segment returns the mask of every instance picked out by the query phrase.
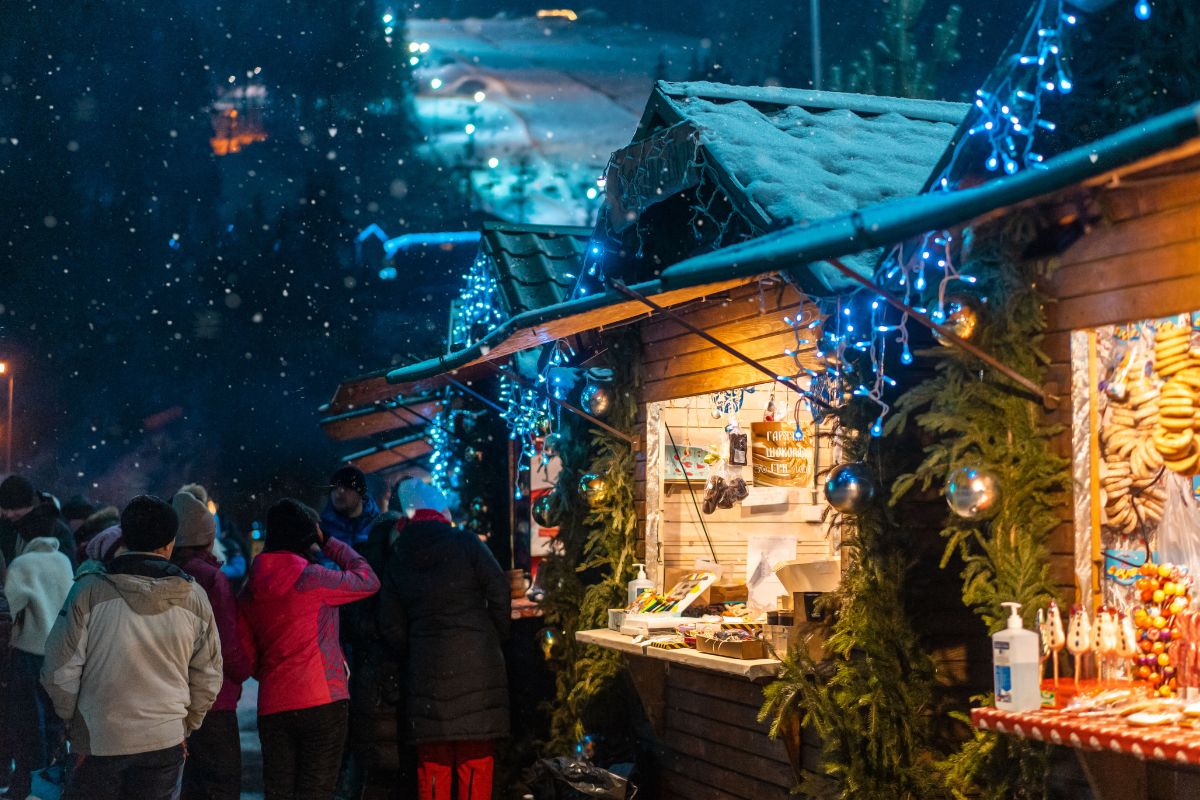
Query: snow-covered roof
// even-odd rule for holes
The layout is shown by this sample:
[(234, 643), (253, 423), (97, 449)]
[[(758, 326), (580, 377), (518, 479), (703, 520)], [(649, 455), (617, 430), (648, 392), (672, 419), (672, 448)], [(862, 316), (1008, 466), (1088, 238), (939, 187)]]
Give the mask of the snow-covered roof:
[(701, 144), (722, 174), (727, 191), (739, 192), (762, 212), (769, 224), (804, 223), (891, 199), (918, 193), (970, 106), (963, 104), (768, 87), (739, 87), (708, 83), (659, 83), (658, 90), (668, 108), (698, 131)]

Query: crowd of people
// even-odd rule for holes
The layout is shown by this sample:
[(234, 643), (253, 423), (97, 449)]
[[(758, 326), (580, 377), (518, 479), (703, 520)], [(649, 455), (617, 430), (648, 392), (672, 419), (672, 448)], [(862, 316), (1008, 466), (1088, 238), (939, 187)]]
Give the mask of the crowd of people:
[(244, 778), (237, 708), (247, 679), (258, 681), (257, 716), (265, 800), (420, 798), (426, 800), (489, 800), (493, 785), (493, 742), (509, 734), (508, 688), (501, 644), (508, 634), (511, 601), (508, 577), (479, 538), (452, 525), (446, 500), (434, 487), (412, 478), (399, 482), (381, 512), (361, 471), (344, 466), (331, 479), (327, 506), (321, 514), (298, 500), (284, 497), (269, 508), (259, 555), (224, 528), (203, 485), (186, 484), (168, 501), (149, 495), (134, 496), (122, 509), (94, 507), (80, 497), (62, 503), (17, 474), (0, 482), (0, 645), (0, 782), (5, 800), (29, 798), (36, 778), (63, 787), (62, 798), (76, 799), (220, 800), (240, 797)]

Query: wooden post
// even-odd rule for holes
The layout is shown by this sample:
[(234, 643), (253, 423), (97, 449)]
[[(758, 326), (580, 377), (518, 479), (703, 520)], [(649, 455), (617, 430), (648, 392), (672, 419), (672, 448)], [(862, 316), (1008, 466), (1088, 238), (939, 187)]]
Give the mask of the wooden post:
[(1088, 595), (1087, 607), (1091, 613), (1095, 612), (1098, 602), (1102, 602), (1101, 594), (1101, 577), (1103, 569), (1101, 530), (1099, 406), (1097, 332), (1093, 329), (1087, 332), (1087, 357), (1089, 408), (1088, 412), (1089, 426), (1089, 481), (1091, 532), (1091, 556), (1093, 564), (1091, 586), (1079, 588), (1081, 594), (1086, 591)]

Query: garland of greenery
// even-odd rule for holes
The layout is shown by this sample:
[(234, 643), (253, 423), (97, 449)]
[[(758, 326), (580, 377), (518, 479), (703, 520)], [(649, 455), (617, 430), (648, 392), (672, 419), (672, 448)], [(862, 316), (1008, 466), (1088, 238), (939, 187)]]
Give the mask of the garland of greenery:
[[(832, 525), (842, 536), (844, 571), (839, 589), (824, 600), (833, 620), (826, 641), (828, 657), (818, 662), (801, 643), (783, 657), (780, 678), (764, 689), (765, 701), (758, 718), (771, 721), (770, 734), (778, 737), (795, 718), (814, 729), (821, 739), (823, 775), (806, 774), (799, 789), (806, 797), (864, 800), (924, 799), (936, 795), (936, 771), (929, 753), (930, 735), (929, 714), (934, 690), (934, 666), (909, 622), (901, 590), (909, 567), (907, 536), (880, 498), (858, 516), (834, 515)], [(858, 402), (843, 411), (840, 437), (844, 462), (866, 460), (870, 438), (864, 433), (871, 422)], [(886, 467), (873, 463), (877, 481), (885, 477)]]
[[(929, 443), (918, 466), (891, 482), (892, 494), (886, 506), (879, 502), (858, 516), (835, 516), (834, 525), (841, 528), (847, 564), (841, 586), (827, 601), (834, 618), (827, 641), (828, 659), (818, 663), (803, 647), (791, 649), (778, 680), (767, 687), (760, 719), (770, 719), (773, 737), (797, 717), (821, 737), (823, 776), (804, 775), (801, 792), (814, 798), (956, 797), (1030, 798), (1043, 796), (1047, 751), (1044, 747), (980, 732), (947, 757), (941, 758), (930, 720), (935, 696), (932, 661), (925, 653), (904, 608), (903, 584), (908, 570), (905, 530), (897, 523), (897, 505), (942, 483), (949, 472), (962, 465), (983, 466), (998, 475), (1004, 500), (996, 518), (983, 524), (950, 517), (941, 531), (946, 540), (942, 568), (957, 556), (963, 562), (963, 598), (992, 632), (1003, 626), (1002, 601), (1021, 601), (1028, 621), (1054, 597), (1046, 540), (1060, 521), (1056, 510), (1069, 486), (1068, 463), (1053, 451), (1052, 440), (1060, 429), (1045, 425), (1036, 399), (957, 349), (943, 348), (923, 354), (937, 359), (935, 374), (900, 397), (880, 451), (901, 458), (898, 442), (911, 419)], [(1042, 381), (1046, 359), (1040, 351), (1044, 319), (1036, 269), (1020, 256), (1035, 234), (1030, 220), (1018, 215), (973, 232), (965, 269), (978, 278), (976, 289), (999, 313), (983, 316), (974, 341), (1037, 383)], [(843, 418), (843, 462), (866, 459), (865, 422)], [(881, 485), (889, 485), (889, 463), (877, 455), (875, 467)]]
[[(963, 562), (963, 602), (981, 618), (989, 635), (1002, 628), (1006, 616), (1000, 602), (1021, 602), (1027, 629), (1032, 627), (1036, 613), (1057, 596), (1049, 571), (1048, 537), (1061, 522), (1059, 510), (1069, 490), (1069, 462), (1054, 452), (1053, 441), (1062, 428), (1045, 424), (1038, 400), (958, 348), (941, 348), (931, 354), (938, 361), (935, 376), (910, 390), (897, 403), (892, 430), (901, 430), (910, 419), (933, 441), (925, 448), (925, 458), (915, 471), (898, 479), (893, 486), (893, 503), (916, 488), (924, 491), (941, 486), (949, 472), (963, 466), (983, 467), (997, 476), (1002, 498), (996, 518), (986, 522), (964, 520), (951, 514), (941, 532), (945, 540), (943, 568), (956, 556)], [(1045, 325), (1042, 296), (1036, 285), (1046, 277), (1022, 253), (1035, 236), (1035, 226), (1027, 215), (1015, 215), (974, 231), (968, 246), (966, 271), (978, 277), (976, 292), (988, 300), (973, 341), (1034, 382), (1043, 383), (1046, 359), (1040, 349)], [(943, 763), (948, 791), (955, 797), (972, 796), (1003, 798), (1043, 796), (1047, 749), (990, 734), (978, 733)]]
[[(576, 631), (606, 627), (608, 608), (624, 607), (627, 584), (634, 576), (637, 521), (633, 489), (634, 451), (628, 442), (589, 428), (585, 421), (564, 414), (559, 449), (562, 467), (556, 490), (560, 519), (560, 550), (544, 561), (547, 595), (542, 604), (545, 622), (562, 630), (563, 644), (561, 656), (557, 658), (556, 695), (551, 712), (551, 737), (546, 749), (552, 753), (570, 753), (586, 734), (611, 733), (628, 725), (621, 724), (625, 702), (615, 702), (614, 693), (622, 690), (623, 663), (619, 653), (604, 648), (581, 645), (574, 640)], [(606, 421), (619, 430), (634, 433), (640, 372), (636, 339), (626, 333), (608, 341), (614, 371), (612, 408)], [(604, 478), (606, 490), (589, 504), (578, 493), (579, 478), (588, 471)]]

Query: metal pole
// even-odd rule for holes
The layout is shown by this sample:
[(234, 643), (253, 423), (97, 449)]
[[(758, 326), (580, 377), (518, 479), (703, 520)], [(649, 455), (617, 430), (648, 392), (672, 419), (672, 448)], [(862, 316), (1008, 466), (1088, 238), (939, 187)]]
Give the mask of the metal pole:
[(810, 0), (810, 23), (812, 48), (813, 88), (818, 91), (822, 89), (822, 57), (820, 23), (820, 0)]
[(670, 318), (694, 334), (767, 376), (774, 381), (804, 397), (811, 402), (828, 411), (834, 412), (838, 409), (818, 397), (807, 392), (792, 380), (779, 375), (756, 360), (742, 353), (691, 323), (685, 318), (647, 298), (618, 280), (610, 280), (609, 284), (619, 292)]
[(906, 314), (920, 324), (939, 334), (954, 345), (974, 356), (1003, 374), (1027, 390), (1041, 398), (1051, 408), (1055, 408), (1059, 401), (1058, 397), (1049, 393), (1043, 388), (977, 346), (961, 338), (945, 327), (898, 299), (889, 294), (876, 284), (850, 268), (837, 258), (824, 259), (842, 274), (878, 295), (880, 299)]
[(12, 458), (13, 426), (13, 408), (14, 386), (14, 376), (10, 371), (9, 375), (6, 433), (6, 445), (7, 449), (6, 466), (6, 473), (10, 476), (13, 472)]

